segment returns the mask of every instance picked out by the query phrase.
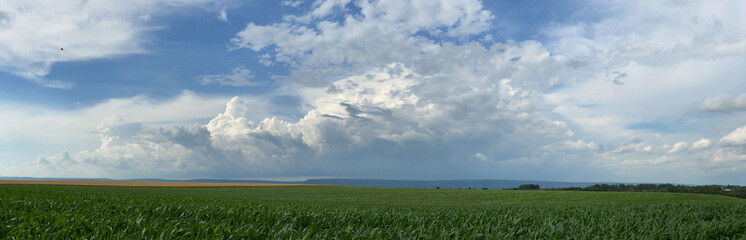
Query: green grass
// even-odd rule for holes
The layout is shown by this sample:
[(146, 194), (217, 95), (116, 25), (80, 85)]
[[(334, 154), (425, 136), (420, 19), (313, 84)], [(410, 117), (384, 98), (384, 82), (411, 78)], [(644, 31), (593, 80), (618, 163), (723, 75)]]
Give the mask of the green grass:
[(605, 239), (713, 239), (725, 238), (746, 239), (746, 200), (712, 195), (667, 193), (469, 190), (398, 189), (341, 187), (218, 188), (151, 188), (5, 185), (0, 188), (0, 239), (196, 239), (219, 239), (232, 238), (265, 239), (270, 238), (291, 239), (316, 238), (329, 239), (379, 238), (450, 239), (580, 238)]

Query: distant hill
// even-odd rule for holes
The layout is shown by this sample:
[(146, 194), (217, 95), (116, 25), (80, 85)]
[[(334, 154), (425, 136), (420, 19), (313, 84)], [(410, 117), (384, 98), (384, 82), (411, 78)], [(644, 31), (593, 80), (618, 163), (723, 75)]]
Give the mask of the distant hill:
[(544, 188), (554, 188), (583, 187), (590, 186), (597, 183), (583, 182), (570, 182), (548, 181), (516, 180), (498, 180), (494, 179), (478, 180), (394, 180), (372, 179), (311, 179), (303, 182), (311, 184), (338, 185), (344, 185), (366, 187), (408, 188), (434, 188), (438, 187), (444, 189), (470, 188), (483, 189), (481, 188), (495, 189), (516, 188), (523, 184), (537, 184)]
[[(116, 181), (147, 181), (170, 182), (197, 182), (220, 183), (274, 183), (297, 184), (334, 185), (365, 187), (406, 188), (430, 188), (455, 189), (460, 188), (465, 189), (469, 188), (476, 189), (488, 188), (489, 189), (497, 189), (516, 188), (523, 184), (538, 184), (542, 188), (555, 188), (584, 187), (591, 186), (595, 184), (601, 184), (601, 182), (572, 182), (550, 181), (518, 180), (501, 180), (495, 179), (473, 180), (397, 180), (375, 179), (345, 179), (339, 178), (317, 179), (311, 179), (303, 181), (278, 181), (256, 180), (213, 179), (170, 180), (160, 179), (118, 179), (96, 178), (41, 178), (19, 177), (0, 177), (0, 180), (67, 180)], [(609, 184), (617, 184), (615, 183), (603, 182)]]
[[(46, 180), (51, 181), (117, 181), (119, 180), (115, 180), (106, 178), (45, 178), (23, 177), (0, 177), (0, 180), (37, 180), (42, 181)], [(128, 180), (122, 180), (125, 181), (130, 181)]]

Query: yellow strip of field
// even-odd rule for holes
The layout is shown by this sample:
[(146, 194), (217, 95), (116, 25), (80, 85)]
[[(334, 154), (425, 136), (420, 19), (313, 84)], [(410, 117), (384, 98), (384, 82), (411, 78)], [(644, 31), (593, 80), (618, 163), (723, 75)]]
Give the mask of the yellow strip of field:
[(193, 182), (160, 182), (138, 181), (88, 181), (44, 180), (0, 180), (0, 184), (21, 185), (63, 185), (86, 186), (111, 186), (134, 187), (274, 187), (297, 186), (317, 186), (319, 185), (290, 184), (260, 183), (215, 183)]

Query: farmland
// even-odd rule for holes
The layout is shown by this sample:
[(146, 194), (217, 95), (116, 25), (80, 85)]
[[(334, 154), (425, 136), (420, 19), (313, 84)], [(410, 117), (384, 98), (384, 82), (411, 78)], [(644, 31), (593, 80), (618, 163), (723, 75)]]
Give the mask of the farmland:
[(402, 189), (343, 187), (241, 187), (163, 188), (79, 186), (0, 185), (0, 238), (33, 239), (64, 238), (129, 238), (204, 239), (247, 238), (256, 239), (275, 238), (288, 239), (311, 238), (406, 238), (429, 239), (456, 238), (479, 239), (521, 238), (645, 238), (746, 238), (746, 200), (716, 195), (645, 192), (578, 192), (554, 191), (462, 190)]
[(64, 186), (68, 185), (77, 186), (107, 186), (130, 187), (272, 187), (295, 186), (305, 186), (300, 184), (286, 184), (264, 183), (220, 183), (198, 182), (165, 182), (143, 181), (108, 181), (68, 180), (57, 180), (53, 181), (43, 180), (0, 180), (0, 185), (4, 184), (19, 185), (59, 185)]

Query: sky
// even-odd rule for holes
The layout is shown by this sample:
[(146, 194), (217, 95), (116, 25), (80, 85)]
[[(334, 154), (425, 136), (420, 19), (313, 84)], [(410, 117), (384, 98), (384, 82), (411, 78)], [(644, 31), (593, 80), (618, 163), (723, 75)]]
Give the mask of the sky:
[(492, 179), (637, 182), (746, 185), (746, 16), (746, 1), (649, 1), (307, 0), (260, 1), (154, 0), (115, 1), (99, 0), (5, 0), (0, 3), (0, 177), (145, 178), (182, 179), (205, 178), (264, 179), (353, 178), (417, 179)]

